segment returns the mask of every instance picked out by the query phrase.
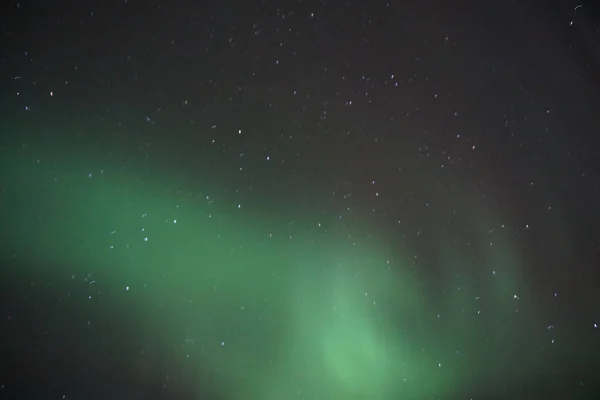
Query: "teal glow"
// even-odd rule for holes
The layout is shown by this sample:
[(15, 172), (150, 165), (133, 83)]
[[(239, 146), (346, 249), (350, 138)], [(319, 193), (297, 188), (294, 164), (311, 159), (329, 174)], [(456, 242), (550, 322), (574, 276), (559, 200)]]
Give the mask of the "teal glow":
[[(113, 304), (115, 297), (123, 308), (135, 308), (139, 319), (131, 324), (142, 330), (144, 346), (137, 362), (140, 375), (167, 346), (172, 358), (181, 364), (181, 374), (193, 375), (198, 394), (209, 386), (225, 399), (411, 399), (448, 395), (478, 380), (491, 379), (493, 374), (510, 373), (515, 355), (526, 356), (536, 350), (522, 348), (513, 326), (519, 321), (534, 320), (535, 309), (521, 307), (525, 284), (519, 277), (520, 262), (508, 234), (498, 238), (488, 253), (477, 254), (469, 249), (458, 251), (451, 243), (453, 232), (439, 239), (439, 252), (426, 261), (436, 267), (425, 274), (409, 244), (395, 247), (381, 237), (365, 234), (360, 223), (345, 229), (336, 228), (336, 216), (326, 215), (315, 209), (288, 216), (266, 198), (250, 201), (251, 207), (218, 188), (228, 185), (215, 174), (184, 176), (175, 166), (160, 173), (111, 161), (99, 162), (100, 157), (74, 159), (66, 150), (53, 152), (16, 150), (4, 161), (10, 168), (5, 201), (16, 211), (3, 224), (3, 249), (32, 264), (52, 260), (57, 278), (90, 283), (89, 298), (81, 296), (80, 303)], [(481, 208), (481, 239), (486, 240), (488, 227), (502, 225)], [(541, 367), (520, 362), (522, 379)], [(17, 278), (25, 271), (13, 271)]]

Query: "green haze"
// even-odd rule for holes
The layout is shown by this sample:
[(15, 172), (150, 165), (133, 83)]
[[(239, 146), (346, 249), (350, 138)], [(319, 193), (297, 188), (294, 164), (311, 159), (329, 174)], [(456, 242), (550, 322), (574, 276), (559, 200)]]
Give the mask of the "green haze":
[[(3, 250), (32, 264), (53, 260), (57, 275), (90, 285), (90, 293), (79, 302), (95, 302), (98, 307), (117, 301), (124, 307), (138, 307), (136, 327), (150, 326), (146, 321), (159, 321), (147, 330), (138, 361), (140, 375), (165, 345), (188, 371), (194, 371), (198, 392), (209, 385), (224, 399), (409, 399), (450, 394), (476, 381), (510, 373), (516, 356), (520, 357), (521, 377), (538, 368), (521, 360), (530, 358), (512, 327), (533, 317), (535, 310), (519, 309), (523, 287), (517, 271), (521, 267), (508, 239), (497, 240), (489, 253), (478, 254), (452, 246), (452, 233), (437, 239), (437, 254), (431, 255), (433, 267), (426, 271), (415, 267), (416, 252), (409, 251), (410, 244), (391, 246), (389, 240), (361, 232), (361, 222), (344, 229), (335, 228), (336, 217), (308, 209), (291, 216), (258, 192), (249, 207), (218, 188), (229, 185), (216, 171), (193, 172), (163, 164), (150, 170), (135, 162), (125, 163), (92, 153), (89, 157), (60, 146), (50, 150), (6, 146), (3, 155), (4, 206), (12, 212), (5, 216), (2, 231)], [(486, 240), (490, 226), (501, 227), (482, 207), (479, 238)], [(16, 280), (27, 271), (13, 271)]]

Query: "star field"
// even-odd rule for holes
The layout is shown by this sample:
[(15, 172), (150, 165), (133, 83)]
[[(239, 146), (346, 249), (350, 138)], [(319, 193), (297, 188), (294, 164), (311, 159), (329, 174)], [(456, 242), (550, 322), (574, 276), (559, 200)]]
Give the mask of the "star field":
[(0, 280), (0, 392), (4, 398), (91, 399), (382, 399), (468, 399), (595, 398), (600, 392), (600, 299), (598, 266), (600, 261), (600, 150), (599, 9), (591, 3), (394, 1), (176, 2), (117, 0), (54, 3), (30, 1), (11, 2), (2, 15), (0, 177), (0, 256), (3, 262)]

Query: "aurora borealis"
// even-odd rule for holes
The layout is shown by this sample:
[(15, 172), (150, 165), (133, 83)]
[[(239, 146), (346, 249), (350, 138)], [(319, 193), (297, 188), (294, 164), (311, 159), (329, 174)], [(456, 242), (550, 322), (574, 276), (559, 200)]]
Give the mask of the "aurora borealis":
[[(443, 238), (439, 243), (439, 271), (420, 277), (418, 256), (386, 247), (382, 238), (356, 235), (335, 227), (336, 220), (307, 212), (291, 222), (261, 206), (249, 212), (224, 199), (230, 210), (212, 201), (210, 182), (202, 194), (181, 190), (177, 180), (142, 180), (132, 171), (94, 168), (90, 159), (69, 163), (67, 154), (42, 151), (29, 161), (16, 150), (16, 162), (9, 167), (15, 174), (9, 192), (16, 194), (12, 206), (17, 212), (8, 217), (11, 234), (10, 247), (16, 259), (43, 265), (49, 259), (55, 266), (47, 285), (57, 281), (79, 289), (77, 294), (61, 292), (58, 302), (76, 301), (84, 309), (114, 306), (136, 309), (137, 325), (154, 318), (159, 327), (149, 333), (142, 331), (134, 343), (142, 350), (135, 356), (142, 364), (161, 351), (152, 336), (158, 335), (180, 363), (191, 370), (211, 365), (210, 383), (223, 388), (226, 398), (280, 398), (289, 396), (292, 389), (307, 397), (353, 398), (439, 395), (469, 381), (472, 374), (510, 373), (512, 360), (519, 358), (525, 380), (541, 350), (524, 348), (523, 330), (530, 329), (531, 340), (546, 340), (547, 329), (534, 306), (525, 299), (529, 290), (519, 271), (524, 270), (509, 239), (497, 234), (494, 249), (476, 261), (472, 256), (443, 249)], [(89, 321), (79, 321), (91, 330), (98, 329), (110, 337), (113, 333), (102, 326), (111, 316), (97, 317), (90, 311)], [(487, 360), (502, 354), (491, 367)], [(208, 379), (200, 372), (199, 387)], [(43, 168), (42, 159), (54, 167)], [(477, 274), (470, 271), (481, 262)]]
[[(586, 64), (594, 12), (566, 7), (516, 15), (504, 4), (464, 10), (431, 1), (429, 7), (390, 2), (370, 6), (296, 2), (275, 7), (246, 3), (235, 6), (181, 2), (176, 5), (127, 1), (76, 6), (18, 3), (4, 33), (11, 45), (1, 66), (4, 108), (0, 155), (2, 218), (0, 222), (2, 371), (0, 389), (11, 398), (257, 400), (594, 398), (600, 362), (597, 222), (600, 209), (597, 126), (598, 82)], [(531, 44), (551, 31), (556, 41), (531, 51)]]

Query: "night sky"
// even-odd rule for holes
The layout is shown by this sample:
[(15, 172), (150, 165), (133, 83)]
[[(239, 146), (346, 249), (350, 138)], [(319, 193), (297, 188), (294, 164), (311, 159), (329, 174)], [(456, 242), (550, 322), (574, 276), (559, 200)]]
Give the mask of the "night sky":
[(240, 1), (10, 1), (0, 10), (0, 397), (8, 399), (355, 400), (488, 399), (596, 399), (600, 394), (600, 9), (594, 2), (560, 1), (326, 0)]

